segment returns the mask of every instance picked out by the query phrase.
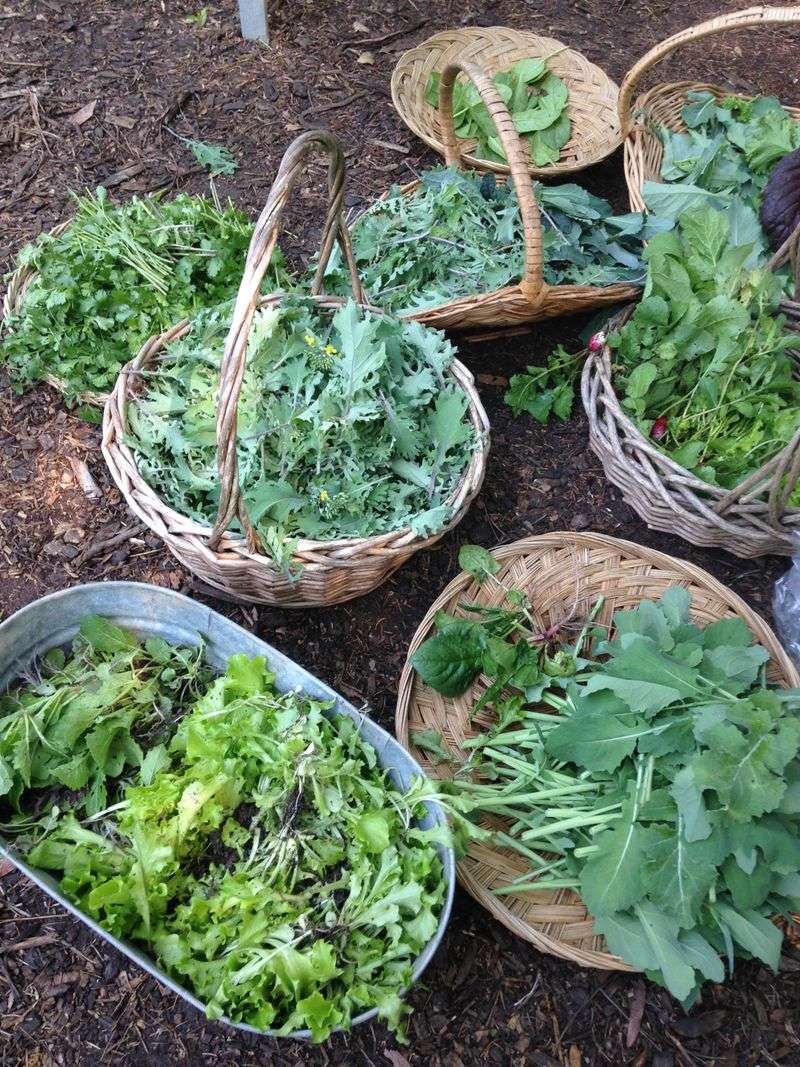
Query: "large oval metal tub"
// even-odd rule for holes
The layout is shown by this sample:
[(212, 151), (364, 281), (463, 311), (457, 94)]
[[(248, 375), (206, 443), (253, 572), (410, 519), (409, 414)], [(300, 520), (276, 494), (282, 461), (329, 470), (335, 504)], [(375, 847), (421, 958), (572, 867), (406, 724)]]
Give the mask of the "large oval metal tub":
[[(171, 590), (141, 583), (112, 582), (83, 585), (48, 595), (23, 608), (0, 625), (0, 690), (6, 688), (33, 658), (55, 647), (68, 645), (86, 614), (100, 614), (143, 637), (159, 636), (174, 644), (197, 645), (202, 637), (210, 665), (223, 669), (230, 654), (263, 655), (276, 676), (276, 686), (282, 691), (299, 688), (315, 698), (334, 701), (332, 714), (347, 715), (358, 724), (361, 737), (375, 748), (380, 765), (390, 769), (392, 780), (402, 789), (425, 772), (396, 739), (293, 660), (213, 610)], [(110, 934), (65, 898), (53, 877), (26, 864), (0, 836), (0, 854), (55, 901), (83, 921), (88, 927), (189, 1003), (204, 1012), (205, 1006), (200, 1000), (162, 971), (152, 959), (133, 945)], [(449, 918), (455, 886), (455, 864), (452, 849), (437, 845), (448, 887), (436, 933), (418, 959), (413, 970), (413, 980), (417, 981), (437, 950)], [(419, 823), (423, 828), (447, 822), (441, 807), (429, 803), (427, 816)], [(222, 1018), (224, 1023), (251, 1032), (274, 1036), (272, 1032)], [(353, 1026), (376, 1017), (377, 1009), (369, 1010), (353, 1019)], [(310, 1038), (310, 1031), (296, 1031), (291, 1038)]]

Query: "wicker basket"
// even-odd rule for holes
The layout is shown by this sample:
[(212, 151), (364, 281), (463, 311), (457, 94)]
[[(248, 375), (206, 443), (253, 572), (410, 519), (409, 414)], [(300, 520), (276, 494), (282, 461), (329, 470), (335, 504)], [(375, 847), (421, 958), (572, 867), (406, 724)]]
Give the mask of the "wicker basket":
[[(709, 84), (689, 81), (659, 84), (635, 100), (634, 95), (637, 85), (644, 74), (664, 58), (681, 46), (724, 31), (800, 22), (800, 6), (784, 7), (755, 7), (717, 17), (677, 33), (654, 47), (634, 65), (623, 81), (619, 95), (619, 115), (624, 144), (624, 166), (631, 208), (635, 211), (645, 210), (642, 192), (645, 180), (661, 182), (660, 170), (663, 156), (663, 146), (658, 135), (658, 127), (666, 127), (675, 132), (685, 132), (687, 128), (681, 116), (689, 92), (712, 92), (719, 100), (730, 94), (731, 89)], [(784, 106), (793, 117), (800, 120), (800, 108)], [(754, 97), (740, 93), (746, 100)]]
[[(568, 113), (572, 123), (571, 136), (556, 164), (543, 167), (536, 166), (524, 148), (524, 158), (531, 174), (543, 177), (551, 177), (580, 171), (604, 159), (616, 149), (621, 141), (617, 107), (618, 87), (604, 72), (578, 52), (568, 48), (557, 40), (503, 27), (469, 27), (442, 31), (401, 56), (391, 79), (392, 100), (400, 116), (413, 132), (440, 154), (445, 154), (445, 142), (437, 110), (424, 100), (431, 73), (443, 71), (450, 63), (467, 63), (482, 67), (491, 76), (507, 70), (520, 60), (532, 57), (550, 58), (549, 68), (565, 82), (569, 92)], [(465, 160), (476, 169), (508, 174), (512, 170), (507, 166), (465, 154)], [(475, 141), (464, 141), (465, 148), (474, 148)]]
[[(743, 558), (772, 553), (791, 555), (793, 550), (792, 532), (800, 528), (800, 508), (787, 505), (800, 476), (800, 429), (777, 455), (733, 489), (727, 490), (703, 481), (664, 454), (653, 441), (645, 437), (620, 405), (612, 383), (612, 352), (606, 344), (599, 353), (590, 353), (583, 370), (581, 388), (583, 404), (588, 417), (591, 448), (601, 460), (607, 478), (622, 491), (623, 498), (651, 528), (682, 536), (693, 544), (723, 548)], [(798, 280), (794, 301), (785, 300), (781, 305), (789, 329), (800, 334), (800, 227), (773, 258), (771, 265), (778, 268), (791, 260)], [(610, 330), (621, 326), (633, 312), (628, 308), (610, 324)], [(794, 352), (795, 360), (800, 366), (800, 352)]]
[[(597, 621), (610, 624), (614, 610), (631, 608), (643, 597), (657, 598), (672, 584), (681, 584), (691, 594), (693, 618), (702, 625), (727, 616), (739, 616), (773, 656), (767, 671), (772, 680), (784, 686), (800, 685), (800, 676), (768, 625), (735, 594), (698, 567), (632, 543), (603, 535), (556, 532), (515, 542), (492, 553), (500, 565), (499, 578), (507, 585), (528, 591), (534, 606), (535, 623), (543, 630), (562, 617), (564, 605), (572, 606), (578, 598), (581, 610), (588, 609), (602, 593), (606, 599)], [(578, 896), (565, 890), (497, 896), (493, 892), (529, 870), (518, 853), (485, 844), (474, 844), (458, 865), (458, 877), (467, 891), (507, 927), (540, 950), (581, 965), (610, 970), (632, 970), (630, 966), (606, 950), (603, 939), (593, 932), (592, 922)], [(422, 683), (407, 661), (402, 674), (396, 716), (396, 734), (433, 778), (448, 773), (408, 743), (411, 730), (433, 728), (441, 733), (444, 747), (460, 759), (466, 755), (460, 743), (491, 723), (491, 713), (481, 712), (470, 725), (470, 709), (487, 682), (478, 679), (463, 697), (447, 699)], [(412, 640), (408, 659), (432, 631), (438, 610), (465, 616), (461, 603), (475, 601), (496, 607), (503, 595), (492, 582), (477, 587), (471, 576), (462, 572), (433, 603)]]
[[(197, 523), (171, 509), (142, 478), (131, 450), (125, 443), (128, 404), (136, 404), (141, 371), (155, 363), (168, 343), (187, 335), (192, 325), (186, 320), (147, 342), (136, 357), (122, 371), (104, 410), (102, 451), (114, 479), (133, 512), (163, 539), (172, 553), (207, 584), (245, 602), (295, 607), (332, 605), (365, 594), (385, 580), (416, 551), (431, 544), (459, 522), (482, 485), (486, 464), (489, 424), (468, 370), (456, 360), (450, 372), (469, 399), (469, 414), (478, 443), (467, 470), (448, 503), (454, 511), (446, 527), (435, 535), (423, 539), (406, 528), (367, 538), (326, 541), (300, 540), (293, 560), (303, 568), (299, 577), (291, 578), (259, 551), (259, 539), (248, 516), (240, 490), (236, 452), (237, 407), (245, 366), (247, 341), (255, 309), (280, 303), (282, 294), (259, 298), (259, 287), (274, 249), (287, 200), (309, 154), (322, 147), (330, 156), (329, 207), (323, 230), (322, 248), (311, 294), (320, 308), (332, 313), (344, 303), (340, 299), (319, 295), (322, 275), (337, 237), (350, 270), (356, 300), (364, 301), (341, 211), (344, 193), (344, 160), (340, 143), (327, 131), (309, 131), (296, 139), (285, 154), (267, 202), (254, 230), (221, 365), (217, 425), (218, 460), (221, 491), (218, 518), (213, 528)], [(238, 518), (245, 536), (227, 530), (234, 517)]]
[[(544, 281), (541, 221), (532, 184), (524, 158), (524, 150), (509, 113), (487, 72), (469, 62), (453, 61), (443, 70), (440, 85), (440, 112), (444, 119), (442, 131), (444, 156), (448, 166), (460, 169), (469, 158), (462, 155), (462, 147), (455, 135), (452, 112), (454, 82), (458, 73), (463, 71), (474, 83), (487, 106), (510, 164), (510, 172), (517, 194), (524, 235), (524, 267), (521, 282), (491, 292), (467, 296), (404, 316), (439, 329), (485, 334), (525, 329), (537, 321), (599, 307), (615, 305), (638, 296), (640, 287), (619, 283), (606, 286), (550, 285)], [(400, 192), (412, 197), (422, 185), (418, 180), (404, 186)]]
[[(9, 317), (20, 312), (23, 306), (26, 292), (33, 281), (38, 275), (36, 268), (31, 265), (21, 265), (10, 275), (3, 302), (3, 315), (0, 330), (1, 334)], [(78, 397), (80, 402), (94, 406), (101, 407), (107, 399), (107, 395), (89, 390)], [(43, 380), (62, 394), (66, 391), (66, 383), (54, 375), (47, 374)], [(71, 222), (68, 220), (57, 225), (47, 233), (50, 238), (60, 238), (69, 228)]]

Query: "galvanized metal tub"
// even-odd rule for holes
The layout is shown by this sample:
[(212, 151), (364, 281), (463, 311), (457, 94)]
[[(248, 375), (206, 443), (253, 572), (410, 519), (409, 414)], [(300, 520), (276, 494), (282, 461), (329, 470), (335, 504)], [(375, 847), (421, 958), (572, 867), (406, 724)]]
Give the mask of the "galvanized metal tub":
[[(364, 716), (355, 707), (291, 659), (215, 611), (176, 592), (144, 583), (111, 582), (82, 585), (51, 594), (31, 603), (0, 624), (0, 691), (8, 686), (34, 657), (56, 647), (68, 646), (86, 614), (100, 614), (144, 637), (157, 635), (175, 644), (197, 645), (202, 637), (210, 665), (223, 668), (230, 654), (264, 655), (276, 677), (276, 687), (284, 692), (298, 687), (313, 697), (334, 702), (333, 714), (347, 715), (358, 724), (361, 736), (375, 749), (380, 765), (390, 769), (392, 780), (402, 789), (424, 773), (412, 756), (387, 731)], [(163, 972), (151, 958), (128, 942), (113, 936), (64, 897), (52, 876), (27, 865), (0, 836), (0, 855), (92, 930), (197, 1009), (205, 1011), (204, 1003)], [(452, 850), (437, 844), (447, 887), (437, 931), (414, 965), (412, 981), (419, 978), (437, 950), (449, 918), (455, 886), (455, 864)], [(427, 804), (428, 814), (420, 823), (423, 828), (446, 823), (446, 815), (437, 804)], [(245, 1031), (271, 1036), (275, 1033), (223, 1018), (222, 1022)], [(353, 1019), (353, 1026), (375, 1017), (378, 1009), (371, 1009)], [(293, 1032), (291, 1038), (308, 1039), (309, 1030)]]

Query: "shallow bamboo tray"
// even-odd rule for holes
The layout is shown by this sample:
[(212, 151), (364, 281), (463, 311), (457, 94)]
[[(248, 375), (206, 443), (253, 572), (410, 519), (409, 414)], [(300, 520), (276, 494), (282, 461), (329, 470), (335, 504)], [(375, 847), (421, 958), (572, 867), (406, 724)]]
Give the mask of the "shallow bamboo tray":
[[(534, 605), (534, 621), (543, 629), (562, 618), (566, 606), (586, 613), (601, 594), (606, 598), (596, 622), (609, 625), (615, 610), (634, 607), (642, 597), (657, 598), (672, 584), (685, 586), (691, 597), (693, 619), (703, 625), (724, 617), (739, 616), (772, 656), (767, 672), (771, 680), (786, 687), (800, 686), (800, 676), (772, 630), (742, 599), (702, 569), (657, 551), (601, 534), (556, 532), (518, 541), (492, 551), (501, 568), (497, 577), (509, 586), (526, 590)], [(529, 870), (523, 858), (512, 851), (476, 842), (456, 867), (459, 879), (466, 890), (504, 925), (542, 951), (584, 966), (610, 970), (633, 970), (625, 961), (607, 951), (603, 938), (595, 934), (590, 916), (577, 895), (565, 890), (497, 897), (493, 891)], [(432, 778), (448, 775), (448, 765), (438, 765), (409, 741), (411, 731), (432, 728), (442, 733), (443, 747), (459, 760), (467, 754), (459, 746), (464, 739), (476, 735), (493, 717), (482, 712), (475, 720), (477, 729), (469, 723), (470, 709), (487, 684), (479, 678), (461, 698), (447, 698), (421, 683), (409, 659), (434, 628), (436, 612), (443, 610), (467, 618), (460, 602), (499, 605), (503, 594), (493, 582), (479, 586), (464, 572), (452, 581), (431, 606), (413, 638), (401, 677), (396, 715), (396, 734)]]

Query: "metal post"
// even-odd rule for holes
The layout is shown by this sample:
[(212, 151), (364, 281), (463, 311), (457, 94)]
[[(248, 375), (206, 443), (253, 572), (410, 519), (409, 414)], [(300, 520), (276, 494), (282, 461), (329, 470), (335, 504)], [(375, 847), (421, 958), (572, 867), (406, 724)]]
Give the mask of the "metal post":
[(268, 23), (267, 0), (238, 0), (242, 36), (246, 39), (258, 40), (268, 44)]

